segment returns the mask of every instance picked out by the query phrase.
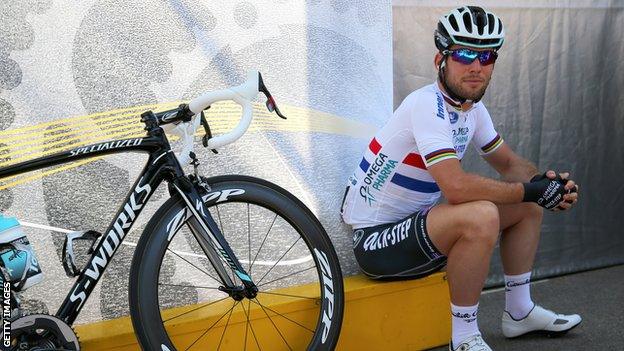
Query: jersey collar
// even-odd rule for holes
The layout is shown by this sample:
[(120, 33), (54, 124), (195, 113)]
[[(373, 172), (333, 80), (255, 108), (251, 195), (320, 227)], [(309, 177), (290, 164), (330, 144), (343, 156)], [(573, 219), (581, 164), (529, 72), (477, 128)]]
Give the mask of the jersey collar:
[(475, 108), (476, 103), (472, 103), (471, 107), (466, 111), (463, 111), (462, 108), (461, 103), (453, 99), (449, 96), (441, 89), (439, 85), (440, 84), (437, 80), (434, 84), (436, 90), (441, 93), (446, 103), (455, 109), (459, 111), (466, 112), (470, 111), (474, 108)]

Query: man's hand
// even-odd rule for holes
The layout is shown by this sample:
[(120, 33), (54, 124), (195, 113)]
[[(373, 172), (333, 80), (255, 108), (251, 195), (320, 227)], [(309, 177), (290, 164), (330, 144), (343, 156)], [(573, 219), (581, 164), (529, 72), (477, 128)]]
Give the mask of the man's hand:
[(557, 180), (564, 185), (564, 193), (561, 201), (557, 206), (553, 208), (548, 208), (554, 211), (567, 210), (571, 208), (578, 200), (578, 186), (573, 180), (569, 180), (569, 172), (560, 173), (558, 177), (554, 171), (550, 170), (543, 174), (534, 176), (531, 180), (531, 183), (542, 181), (546, 179), (553, 180)]

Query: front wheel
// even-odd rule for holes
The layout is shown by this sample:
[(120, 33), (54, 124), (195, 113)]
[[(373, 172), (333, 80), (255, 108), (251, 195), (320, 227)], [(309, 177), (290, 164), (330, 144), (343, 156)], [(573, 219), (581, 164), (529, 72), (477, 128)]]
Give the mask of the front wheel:
[[(223, 176), (209, 179), (211, 191), (203, 196), (207, 207), (240, 262), (260, 290), (255, 298), (237, 301), (221, 290), (223, 283), (192, 232), (200, 230), (180, 197), (174, 196), (159, 209), (148, 223), (135, 251), (130, 276), (130, 307), (133, 325), (141, 347), (148, 350), (334, 350), (341, 328), (344, 300), (342, 277), (337, 256), (323, 227), (305, 205), (285, 190), (271, 183), (255, 178), (240, 176)], [(232, 280), (242, 285), (236, 274), (229, 274)]]

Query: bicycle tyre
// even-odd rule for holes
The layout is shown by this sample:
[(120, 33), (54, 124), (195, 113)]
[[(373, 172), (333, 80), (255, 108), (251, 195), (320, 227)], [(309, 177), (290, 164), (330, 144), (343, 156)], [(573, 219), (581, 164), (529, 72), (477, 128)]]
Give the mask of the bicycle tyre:
[[(246, 205), (249, 242), (249, 273), (253, 279), (259, 279), (251, 271), (255, 263), (261, 264), (257, 258), (269, 236), (277, 236), (280, 248), (283, 233), (271, 234), (278, 216), (294, 229), (299, 236), (294, 245), (302, 238), (304, 245), (297, 246), (297, 250), (308, 250), (315, 265), (315, 272), (305, 272), (306, 277), (319, 278), (316, 282), (305, 285), (314, 291), (311, 296), (301, 296), (307, 299), (313, 299), (317, 307), (312, 317), (305, 317), (310, 328), (304, 325), (303, 319), (297, 321), (293, 315), (281, 314), (270, 307), (263, 305), (260, 299), (277, 297), (287, 300), (289, 295), (282, 290), (261, 290), (255, 301), (245, 299), (239, 304), (230, 297), (232, 305), (226, 325), (222, 326), (226, 312), (192, 344), (187, 349), (198, 345), (200, 349), (209, 349), (205, 344), (197, 343), (206, 335), (223, 327), (218, 347), (214, 346), (210, 349), (237, 350), (271, 350), (282, 349), (333, 350), (337, 342), (342, 322), (344, 303), (343, 281), (338, 259), (327, 233), (312, 212), (292, 194), (272, 183), (253, 177), (233, 175), (215, 177), (207, 179), (212, 191), (203, 198), (210, 212), (216, 209), (220, 221), (226, 205), (235, 208)], [(182, 257), (179, 251), (168, 247), (175, 245), (189, 245), (188, 235), (180, 237), (183, 225), (176, 225), (177, 230), (174, 234), (168, 230), (184, 210), (185, 205), (179, 196), (174, 196), (164, 203), (147, 224), (135, 250), (130, 275), (129, 295), (130, 309), (133, 326), (140, 345), (144, 350), (168, 350), (183, 349), (189, 341), (173, 343), (167, 330), (175, 330), (179, 325), (165, 327), (165, 323), (176, 317), (164, 319), (165, 314), (172, 311), (186, 311), (182, 315), (193, 314), (195, 310), (207, 310), (227, 303), (229, 297), (206, 304), (192, 304), (188, 307), (171, 303), (174, 307), (161, 309), (160, 302), (177, 297), (199, 295), (204, 286), (196, 287), (195, 293), (188, 285), (160, 283), (170, 270), (171, 262), (165, 263), (165, 255)], [(251, 261), (251, 205), (259, 207), (258, 212), (267, 211), (275, 212), (275, 217), (253, 261)], [(243, 347), (237, 346), (237, 337), (231, 337), (223, 343), (234, 310), (238, 305), (244, 313), (241, 318), (247, 317)], [(255, 330), (252, 312), (256, 313), (256, 329), (271, 332), (271, 327), (258, 327), (269, 320), (285, 345), (279, 345), (279, 338), (270, 335), (270, 346), (263, 349)], [(264, 279), (281, 261), (266, 261), (272, 266), (260, 280)], [(294, 330), (292, 335), (284, 336), (277, 323), (287, 330)], [(203, 270), (189, 261), (201, 259), (191, 255), (186, 261), (199, 270)], [(169, 289), (184, 289), (179, 293), (169, 293)], [(175, 273), (183, 275), (195, 269), (191, 269)], [(264, 284), (274, 284), (285, 277)], [(234, 220), (221, 225), (224, 229), (227, 223), (238, 223)], [(282, 262), (300, 262), (295, 259)], [(311, 329), (310, 319), (314, 324), (314, 330)], [(227, 239), (234, 250), (232, 240)], [(292, 245), (280, 260), (291, 250)], [(220, 322), (220, 327), (211, 331)], [(175, 262), (176, 267), (183, 262)], [(317, 286), (319, 296), (315, 296)], [(284, 269), (281, 265), (276, 271)], [(301, 271), (296, 275), (305, 275)]]

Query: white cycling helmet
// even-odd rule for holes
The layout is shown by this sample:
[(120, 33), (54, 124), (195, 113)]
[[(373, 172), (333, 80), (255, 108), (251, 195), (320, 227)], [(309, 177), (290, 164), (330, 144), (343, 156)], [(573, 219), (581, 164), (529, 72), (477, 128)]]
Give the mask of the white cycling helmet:
[(503, 43), (505, 33), (501, 19), (492, 13), (484, 10), (483, 8), (475, 6), (463, 6), (452, 11), (448, 14), (440, 17), (437, 28), (434, 34), (434, 38), (436, 46), (441, 52), (447, 50), (454, 44), (477, 48), (492, 48), (496, 50), (500, 49)]

